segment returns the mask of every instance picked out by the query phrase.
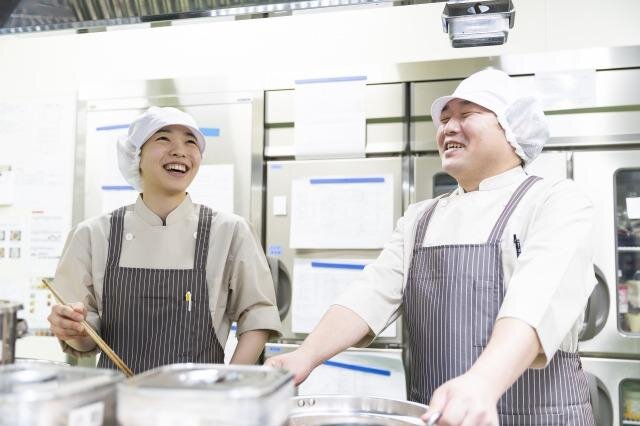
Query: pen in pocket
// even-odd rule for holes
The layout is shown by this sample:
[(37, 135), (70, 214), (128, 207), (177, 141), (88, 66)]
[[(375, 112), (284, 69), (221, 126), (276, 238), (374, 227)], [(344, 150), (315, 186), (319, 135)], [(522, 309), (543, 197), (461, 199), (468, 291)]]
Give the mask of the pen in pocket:
[(515, 233), (513, 236), (513, 240), (515, 247), (516, 251), (516, 255), (518, 258), (521, 253), (521, 247), (520, 242)]
[(191, 310), (191, 300), (192, 302), (191, 293), (190, 291), (187, 291), (185, 295), (185, 300), (188, 304), (188, 312), (192, 311)]

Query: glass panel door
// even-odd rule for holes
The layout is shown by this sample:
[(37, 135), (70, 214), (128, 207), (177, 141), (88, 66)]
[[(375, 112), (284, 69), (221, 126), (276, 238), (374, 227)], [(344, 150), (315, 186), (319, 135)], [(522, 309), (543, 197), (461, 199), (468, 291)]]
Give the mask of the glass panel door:
[(640, 425), (640, 380), (622, 380), (620, 392), (621, 398), (622, 425)]
[(640, 335), (640, 169), (620, 169), (615, 174), (614, 179), (616, 240), (618, 275), (617, 287), (618, 307), (618, 329), (625, 334)]
[(433, 198), (453, 191), (457, 188), (458, 184), (456, 180), (448, 174), (444, 172), (439, 172), (434, 175), (433, 184)]

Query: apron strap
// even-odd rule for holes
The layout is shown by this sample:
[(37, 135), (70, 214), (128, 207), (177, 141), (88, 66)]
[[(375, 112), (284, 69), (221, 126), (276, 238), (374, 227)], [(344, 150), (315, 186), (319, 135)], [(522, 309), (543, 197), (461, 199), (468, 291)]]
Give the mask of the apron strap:
[(122, 239), (124, 220), (126, 209), (126, 205), (113, 211), (110, 220), (110, 231), (108, 247), (107, 264), (107, 268), (119, 267), (119, 265), (122, 246)]
[(416, 226), (416, 230), (414, 240), (414, 252), (416, 248), (422, 247), (424, 238), (426, 234), (426, 230), (439, 201), (444, 198), (449, 197), (454, 191), (449, 192), (438, 196), (432, 204), (425, 212), (421, 218), (418, 222)]
[(488, 243), (498, 243), (506, 227), (507, 222), (521, 200), (533, 184), (542, 179), (541, 177), (535, 176), (529, 176), (524, 180), (512, 195), (509, 201), (494, 226), (488, 238)]
[(212, 221), (214, 215), (212, 210), (204, 205), (200, 205), (198, 225), (196, 239), (196, 243), (194, 259), (194, 270), (205, 270), (208, 253), (210, 237), (210, 232)]

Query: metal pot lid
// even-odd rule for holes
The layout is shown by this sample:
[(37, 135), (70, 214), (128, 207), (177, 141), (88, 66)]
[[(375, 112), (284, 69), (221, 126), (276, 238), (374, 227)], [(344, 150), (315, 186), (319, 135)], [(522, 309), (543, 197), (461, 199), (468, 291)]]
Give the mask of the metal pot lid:
[(63, 367), (67, 366), (67, 367), (72, 365), (66, 362), (49, 360), (44, 359), (28, 358), (16, 357), (14, 362), (17, 363), (32, 363), (39, 364), (54, 365)]
[(256, 397), (270, 393), (293, 380), (292, 374), (286, 371), (262, 366), (232, 366), (220, 364), (176, 364), (160, 367), (135, 376), (119, 386), (123, 389), (165, 392), (169, 390), (186, 389), (192, 391), (211, 393), (223, 393), (231, 396)]
[(24, 307), (21, 303), (7, 300), (0, 300), (0, 314), (11, 313), (12, 313), (16, 312)]
[(428, 407), (420, 403), (382, 398), (341, 395), (321, 395), (317, 396), (292, 397), (290, 419), (290, 425), (294, 426), (301, 425), (320, 425), (324, 426), (346, 424), (350, 421), (354, 424), (375, 425), (379, 424), (386, 425), (424, 425), (420, 418), (426, 411)]
[(5, 375), (2, 379), (3, 383), (6, 379), (6, 383), (11, 383), (15, 386), (34, 384), (47, 382), (56, 378), (58, 374), (54, 371), (24, 370), (17, 370), (11, 372), (5, 373)]
[(114, 384), (119, 381), (124, 379), (122, 373), (112, 370), (66, 366), (37, 362), (20, 362), (22, 363), (0, 366), (0, 403), (6, 404), (29, 401), (51, 400), (76, 395)]
[(317, 415), (306, 415), (290, 418), (289, 422), (289, 426), (399, 426), (424, 425), (423, 421), (422, 423), (401, 418), (380, 416), (361, 414), (319, 414)]

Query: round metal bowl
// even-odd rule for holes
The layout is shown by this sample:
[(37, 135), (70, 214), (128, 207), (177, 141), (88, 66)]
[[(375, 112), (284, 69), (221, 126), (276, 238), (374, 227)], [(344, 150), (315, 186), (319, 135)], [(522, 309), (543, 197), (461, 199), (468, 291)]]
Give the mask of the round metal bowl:
[(383, 426), (425, 425), (419, 417), (427, 411), (427, 406), (412, 402), (381, 398), (340, 395), (321, 395), (317, 396), (293, 397), (289, 421), (289, 426), (348, 426), (352, 425)]

